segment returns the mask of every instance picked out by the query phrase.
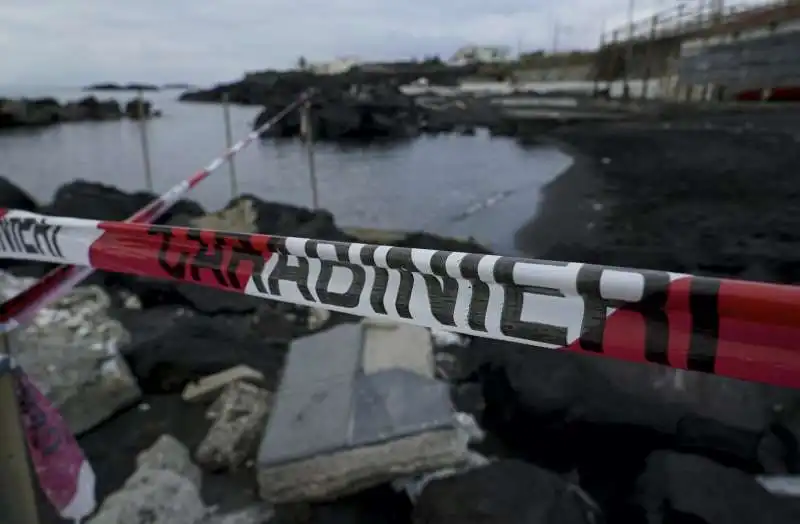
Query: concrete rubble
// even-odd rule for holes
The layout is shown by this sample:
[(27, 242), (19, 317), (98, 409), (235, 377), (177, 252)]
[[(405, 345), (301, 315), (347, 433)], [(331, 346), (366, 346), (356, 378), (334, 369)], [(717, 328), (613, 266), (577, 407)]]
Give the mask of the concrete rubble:
[(209, 415), (214, 421), (207, 435), (198, 448), (196, 454), (197, 461), (207, 469), (214, 471), (225, 469), (231, 470), (239, 467), (250, 457), (257, 446), (271, 406), (271, 393), (255, 385), (242, 381), (230, 383), (209, 410)]
[(462, 465), (468, 461), (467, 438), (460, 428), (448, 397), (447, 385), (434, 380), (430, 335), (425, 329), (376, 321), (366, 321), (356, 325), (341, 325), (325, 333), (297, 340), (292, 346), (258, 456), (258, 479), (261, 496), (267, 501), (278, 503), (332, 499), (400, 477)]
[(108, 497), (102, 504), (96, 515), (90, 520), (88, 524), (197, 524), (207, 517), (208, 511), (200, 496), (201, 479), (199, 470), (191, 461), (189, 451), (172, 437), (163, 436), (152, 447), (139, 455), (137, 459), (137, 469), (120, 490)]
[(271, 518), (273, 511), (271, 507), (261, 504), (256, 504), (228, 513), (218, 513), (215, 508), (205, 506), (200, 494), (202, 483), (201, 470), (192, 462), (189, 450), (171, 436), (164, 435), (137, 457), (137, 469), (120, 490), (110, 495), (103, 503), (95, 515), (89, 520), (88, 524), (263, 524)]
[[(41, 390), (60, 411), (75, 434), (80, 435), (105, 420), (117, 411), (138, 401), (141, 395), (138, 385), (125, 361), (120, 355), (118, 348), (130, 338), (121, 324), (109, 316), (110, 297), (98, 286), (79, 287), (52, 305), (41, 309), (29, 326), (14, 331), (11, 336), (11, 352)], [(0, 296), (7, 298), (14, 296), (34, 283), (36, 279), (19, 277), (0, 271)]]
[(263, 374), (247, 366), (241, 365), (203, 378), (195, 382), (188, 384), (184, 389), (182, 397), (186, 402), (199, 402), (207, 400), (219, 394), (219, 392), (230, 384), (237, 381), (246, 381), (257, 385), (263, 382), (264, 378)]

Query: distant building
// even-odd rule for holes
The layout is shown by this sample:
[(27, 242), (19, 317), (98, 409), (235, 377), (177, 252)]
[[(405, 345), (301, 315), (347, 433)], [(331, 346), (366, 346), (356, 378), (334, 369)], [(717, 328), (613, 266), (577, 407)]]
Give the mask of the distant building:
[(463, 65), (481, 63), (492, 63), (505, 62), (510, 60), (512, 53), (510, 46), (481, 46), (471, 45), (460, 48), (448, 61), (453, 65)]
[(343, 73), (360, 64), (361, 62), (357, 57), (341, 57), (334, 60), (327, 62), (310, 63), (307, 67), (307, 70), (320, 75), (334, 75)]

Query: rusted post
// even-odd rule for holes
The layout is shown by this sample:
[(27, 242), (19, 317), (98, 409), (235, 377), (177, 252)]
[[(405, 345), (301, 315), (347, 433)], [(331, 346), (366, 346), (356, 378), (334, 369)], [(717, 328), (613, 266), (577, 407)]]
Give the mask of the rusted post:
[(311, 101), (307, 100), (302, 107), (301, 120), (301, 133), (306, 143), (310, 181), (312, 193), (312, 204), (314, 209), (319, 209), (318, 189), (315, 168), (314, 143), (313, 128), (311, 116)]
[(136, 115), (140, 132), (140, 136), (146, 187), (148, 191), (153, 191), (153, 182), (148, 140), (147, 131), (147, 116), (145, 110), (143, 91), (140, 88), (137, 92)]
[[(225, 91), (222, 95), (223, 116), (225, 129), (226, 148), (229, 149), (233, 147), (233, 139), (230, 115), (230, 111), (229, 94)], [(230, 177), (231, 199), (235, 198), (239, 194), (237, 177), (234, 157), (231, 155), (228, 159), (228, 164)]]
[(8, 333), (2, 333), (0, 337), (0, 396), (0, 521), (4, 524), (39, 524), (39, 519), (34, 481), (29, 461), (25, 437), (20, 412), (15, 393), (15, 387), (9, 351)]

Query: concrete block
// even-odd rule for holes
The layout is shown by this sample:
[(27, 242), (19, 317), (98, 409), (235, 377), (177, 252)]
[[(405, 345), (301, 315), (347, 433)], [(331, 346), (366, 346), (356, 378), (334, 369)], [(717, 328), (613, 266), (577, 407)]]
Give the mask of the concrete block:
[(467, 458), (466, 439), (458, 429), (446, 384), (434, 380), (430, 336), (426, 330), (404, 325), (390, 325), (370, 321), (362, 324), (339, 326), (331, 330), (298, 340), (293, 343), (258, 456), (258, 478), (261, 497), (272, 503), (327, 500), (396, 478), (462, 464)]
[(201, 402), (209, 399), (220, 393), (222, 390), (230, 384), (239, 381), (245, 381), (257, 385), (263, 385), (264, 378), (262, 373), (247, 366), (240, 365), (215, 374), (204, 377), (197, 381), (187, 384), (182, 393), (183, 400), (190, 402)]

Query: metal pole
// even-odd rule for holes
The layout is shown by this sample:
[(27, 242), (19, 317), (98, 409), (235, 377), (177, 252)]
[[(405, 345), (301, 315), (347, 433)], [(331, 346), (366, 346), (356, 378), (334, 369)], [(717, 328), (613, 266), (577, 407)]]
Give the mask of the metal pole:
[(314, 144), (313, 129), (311, 115), (311, 103), (308, 99), (303, 106), (301, 117), (302, 133), (306, 141), (306, 145), (308, 158), (310, 180), (312, 192), (312, 202), (314, 210), (319, 208), (317, 181), (315, 169)]
[[(233, 145), (233, 139), (230, 113), (229, 94), (226, 92), (222, 94), (222, 99), (224, 122), (225, 126), (226, 144), (227, 149), (230, 149)], [(234, 157), (230, 155), (228, 162), (230, 176), (231, 196), (231, 200), (239, 194), (236, 171)]]
[(629, 0), (628, 5), (628, 11), (627, 15), (628, 21), (628, 37), (624, 73), (623, 97), (626, 101), (630, 96), (630, 88), (629, 84), (630, 78), (630, 71), (633, 60), (633, 36), (634, 30), (633, 17), (635, 0)]
[(604, 20), (601, 30), (598, 49), (595, 59), (595, 68), (593, 82), (593, 97), (597, 97), (599, 92), (599, 86), (600, 80), (606, 68), (604, 67), (603, 60), (608, 57), (609, 54), (605, 48), (605, 22)]
[(153, 182), (150, 158), (147, 131), (147, 120), (144, 109), (143, 91), (138, 89), (137, 98), (137, 117), (139, 121), (140, 134), (146, 185), (147, 190), (153, 192)]
[(649, 90), (649, 86), (651, 79), (651, 75), (653, 71), (652, 63), (654, 59), (653, 47), (655, 42), (658, 23), (658, 15), (654, 15), (651, 20), (651, 26), (649, 38), (646, 45), (645, 54), (645, 67), (642, 88), (640, 95), (640, 99), (645, 100), (648, 98)]
[(0, 359), (0, 520), (5, 524), (37, 524), (39, 521), (34, 480), (28, 458), (27, 447), (20, 412), (15, 393), (15, 386), (10, 361), (8, 334), (3, 332), (0, 336), (1, 345), (0, 354), (7, 358)]
[(559, 37), (560, 25), (557, 20), (554, 24), (554, 28), (552, 50), (553, 55), (557, 54), (558, 50), (559, 42)]

